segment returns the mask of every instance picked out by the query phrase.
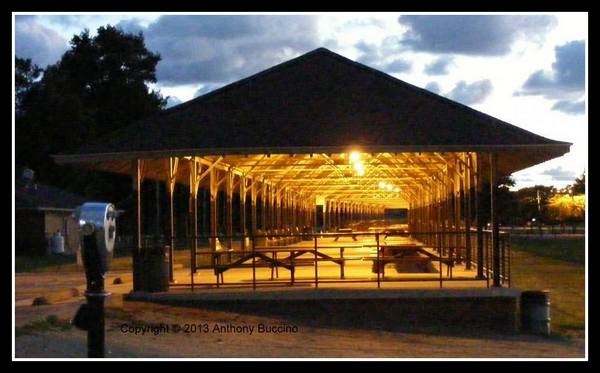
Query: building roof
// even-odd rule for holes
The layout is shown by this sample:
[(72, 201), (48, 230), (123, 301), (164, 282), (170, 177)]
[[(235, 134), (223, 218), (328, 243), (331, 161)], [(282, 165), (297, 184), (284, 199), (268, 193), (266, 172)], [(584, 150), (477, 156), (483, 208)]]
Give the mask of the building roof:
[(57, 211), (72, 210), (85, 202), (84, 198), (53, 186), (37, 184), (29, 186), (18, 185), (15, 189), (15, 209), (33, 209), (38, 210)]
[(500, 152), (498, 168), (500, 173), (508, 174), (568, 153), (571, 144), (543, 137), (398, 79), (323, 48), (319, 48), (293, 59), (137, 122), (93, 143), (85, 145), (73, 153), (53, 156), (58, 163), (88, 162), (88, 167), (122, 173), (130, 173), (127, 161), (138, 158), (153, 159), (183, 156), (277, 154), (343, 153), (352, 148), (367, 152)]
[(117, 131), (102, 140), (78, 149), (77, 154), (207, 148), (269, 148), (365, 145), (493, 145), (569, 144), (548, 139), (505, 122), (356, 62), (323, 48), (319, 48), (289, 61), (169, 109), (159, 114)]

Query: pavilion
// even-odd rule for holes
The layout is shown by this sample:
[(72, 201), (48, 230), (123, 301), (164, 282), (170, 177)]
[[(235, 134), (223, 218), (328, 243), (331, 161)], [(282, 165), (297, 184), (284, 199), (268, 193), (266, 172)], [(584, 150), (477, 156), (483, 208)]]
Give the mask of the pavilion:
[[(189, 191), (193, 232), (193, 249), (197, 248), (198, 190), (208, 190), (210, 198), (210, 250), (217, 250), (218, 197), (221, 190), (225, 197), (226, 244), (230, 249), (233, 236), (254, 238), (261, 235), (295, 235), (315, 231), (318, 211), (326, 230), (333, 231), (354, 221), (380, 219), (388, 208), (409, 208), (408, 231), (442, 253), (445, 247), (459, 248), (467, 269), (476, 266), (478, 278), (484, 277), (484, 266), (491, 274), (494, 286), (501, 286), (503, 273), (495, 195), (497, 178), (563, 155), (569, 151), (570, 143), (547, 139), (324, 49), (320, 48), (164, 111), (160, 114), (135, 123), (73, 153), (52, 156), (58, 164), (79, 164), (83, 167), (131, 176), (137, 196), (136, 248), (142, 251), (141, 205), (141, 184), (143, 180), (157, 180), (165, 183), (169, 198), (171, 251), (175, 243), (173, 194), (176, 184), (186, 185)], [(481, 217), (481, 191), (485, 182), (490, 182), (491, 229), (489, 233), (491, 254), (488, 267), (484, 262), (485, 223)], [(239, 195), (240, 227), (234, 227), (232, 216), (234, 194)], [(241, 250), (249, 250), (245, 239), (241, 239)]]

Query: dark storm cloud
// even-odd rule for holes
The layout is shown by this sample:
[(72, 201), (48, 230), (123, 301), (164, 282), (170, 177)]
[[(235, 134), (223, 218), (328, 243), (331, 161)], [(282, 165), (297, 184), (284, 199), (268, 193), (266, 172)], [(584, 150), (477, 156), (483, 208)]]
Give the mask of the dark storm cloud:
[(199, 15), (181, 16), (168, 15), (160, 17), (146, 28), (142, 28), (133, 21), (120, 24), (123, 29), (134, 31), (143, 30), (147, 47), (151, 50), (161, 54), (162, 59), (157, 68), (157, 77), (160, 83), (165, 86), (199, 83), (221, 83), (230, 82), (252, 74), (295, 56), (318, 47), (318, 41), (316, 16), (230, 16), (226, 15), (210, 16)]
[(367, 43), (361, 40), (353, 46), (359, 51), (359, 55), (356, 61), (363, 64), (368, 65), (374, 65), (378, 63), (381, 58), (378, 47), (376, 45)]
[(68, 48), (67, 40), (53, 30), (40, 24), (34, 16), (23, 16), (17, 15), (15, 18), (15, 52), (17, 57), (26, 58), (30, 58), (33, 62), (41, 67), (45, 67), (58, 61), (62, 55)]
[(563, 98), (566, 96), (584, 92), (585, 86), (585, 43), (582, 39), (581, 41), (572, 41), (555, 48), (555, 61), (552, 65), (551, 71), (539, 70), (533, 73), (526, 81), (520, 91), (516, 92), (516, 95), (542, 95), (548, 98)]
[(560, 111), (567, 114), (574, 115), (581, 115), (585, 113), (585, 100), (578, 101), (560, 100), (555, 103), (552, 107), (552, 110)]
[(115, 26), (127, 33), (134, 34), (138, 34), (139, 32), (143, 32), (145, 31), (145, 27), (143, 27), (138, 19), (132, 18), (134, 19), (128, 19), (119, 21)]
[(434, 61), (430, 64), (426, 65), (424, 72), (428, 75), (447, 75), (449, 72), (449, 68), (453, 63), (453, 57), (440, 57)]
[(467, 105), (477, 104), (483, 102), (487, 96), (492, 92), (492, 84), (490, 80), (486, 79), (470, 83), (463, 81), (458, 82), (452, 90), (444, 95), (449, 98)]
[(388, 63), (387, 63), (383, 66), (383, 70), (389, 73), (394, 73), (407, 72), (411, 70), (412, 66), (410, 62), (403, 59), (396, 59), (392, 61)]
[(551, 70), (539, 70), (531, 74), (525, 82), (520, 90), (513, 94), (517, 96), (530, 95), (538, 95), (550, 99), (557, 100), (551, 109), (571, 115), (579, 115), (585, 113), (585, 100), (582, 98), (585, 92), (585, 41), (579, 40), (569, 42), (563, 45), (555, 47), (555, 61), (552, 65)]
[(424, 88), (429, 91), (434, 93), (439, 94), (441, 90), (439, 84), (436, 82), (429, 82)]
[(379, 47), (379, 46), (361, 41), (354, 45), (359, 52), (359, 57), (355, 60), (358, 62), (383, 71), (389, 73), (396, 73), (407, 72), (412, 69), (412, 63), (402, 58), (396, 58), (387, 62), (385, 57), (387, 54), (384, 46)]
[(575, 173), (571, 171), (563, 169), (561, 166), (543, 171), (541, 174), (551, 176), (553, 180), (562, 181), (570, 181), (575, 179), (576, 177)]
[(399, 23), (410, 28), (403, 36), (401, 43), (404, 47), (416, 51), (436, 53), (449, 53), (469, 55), (498, 56), (509, 54), (513, 42), (521, 38), (526, 38), (530, 40), (540, 40), (546, 32), (554, 28), (557, 22), (554, 16), (474, 15), (408, 15), (399, 17)]

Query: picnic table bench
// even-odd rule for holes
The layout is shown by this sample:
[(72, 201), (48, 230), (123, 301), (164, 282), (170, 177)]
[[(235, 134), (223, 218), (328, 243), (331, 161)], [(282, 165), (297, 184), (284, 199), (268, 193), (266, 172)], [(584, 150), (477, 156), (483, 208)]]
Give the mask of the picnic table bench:
[[(454, 265), (454, 261), (451, 257), (445, 258), (430, 252), (424, 249), (424, 245), (415, 241), (416, 242), (394, 243), (384, 243), (379, 245), (381, 251), (379, 255), (371, 253), (371, 254), (363, 257), (363, 260), (369, 260), (373, 262), (372, 268), (374, 273), (380, 273), (384, 274), (384, 266), (389, 263), (413, 262), (424, 263), (432, 261), (441, 262), (447, 266), (447, 275), (452, 278), (452, 269)], [(368, 247), (378, 247), (375, 245), (364, 245)], [(417, 255), (422, 254), (426, 256), (424, 257)]]
[[(224, 263), (220, 263), (218, 255), (214, 267), (214, 271), (218, 281), (223, 281), (223, 273), (229, 269), (240, 268), (247, 268), (266, 267), (271, 268), (271, 280), (278, 276), (278, 268), (282, 267), (290, 271), (292, 284), (294, 282), (295, 266), (312, 265), (316, 262), (323, 261), (330, 261), (340, 266), (340, 278), (345, 279), (344, 268), (346, 258), (344, 258), (344, 249), (350, 247), (362, 247), (362, 245), (352, 244), (338, 244), (336, 245), (326, 244), (324, 245), (319, 245), (319, 249), (335, 248), (340, 250), (340, 257), (336, 258), (317, 250), (316, 253), (314, 247), (292, 246), (256, 246), (253, 251), (247, 252), (240, 258), (232, 262)], [(306, 254), (315, 254), (315, 256), (308, 258), (299, 258)], [(288, 253), (290, 254), (282, 258), (277, 256), (281, 253)], [(254, 261), (251, 263), (246, 263), (250, 260)]]
[(340, 233), (340, 235), (336, 235), (336, 236), (334, 240), (336, 243), (339, 239), (341, 237), (344, 235), (351, 234), (353, 241), (357, 241), (357, 237), (358, 233), (354, 233), (353, 229), (351, 228), (339, 228), (337, 232), (338, 233)]

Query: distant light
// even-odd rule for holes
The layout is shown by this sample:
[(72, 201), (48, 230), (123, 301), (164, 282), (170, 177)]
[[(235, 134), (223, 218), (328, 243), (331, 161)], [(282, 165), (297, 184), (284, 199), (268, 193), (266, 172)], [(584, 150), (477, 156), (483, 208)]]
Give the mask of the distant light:
[(386, 185), (387, 190), (392, 191), (393, 189), (393, 185), (389, 184)]
[(532, 222), (535, 222), (537, 220), (534, 218), (532, 218)]
[(386, 187), (386, 183), (382, 181), (380, 181), (379, 184), (379, 188), (381, 189), (385, 189)]
[(358, 152), (351, 152), (349, 156), (350, 163), (351, 162), (356, 162), (360, 161), (360, 153)]
[(400, 193), (400, 188), (398, 187), (397, 186), (394, 190), (394, 192), (398, 193), (399, 191)]

